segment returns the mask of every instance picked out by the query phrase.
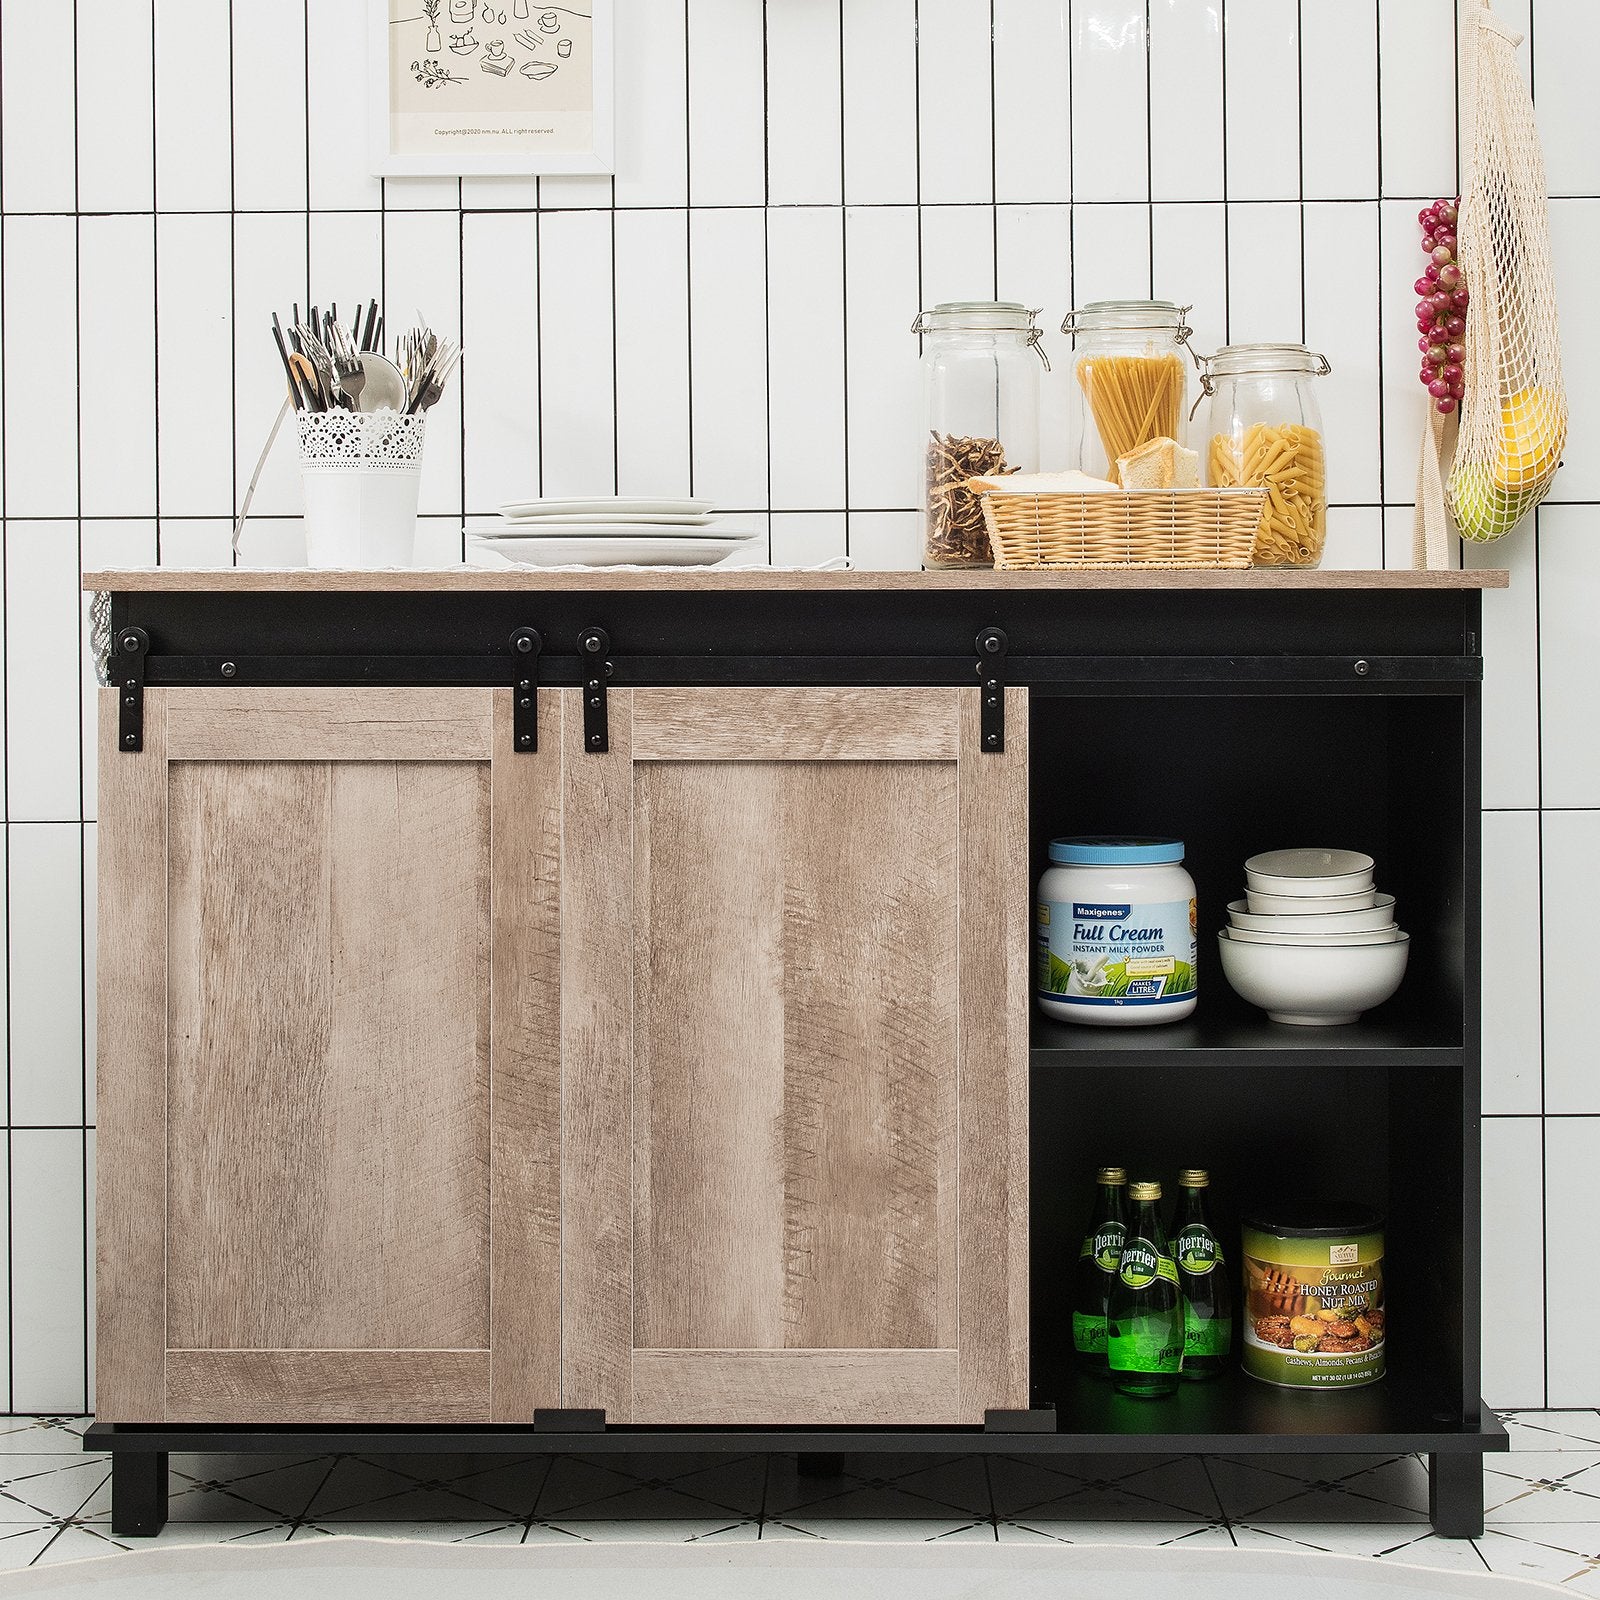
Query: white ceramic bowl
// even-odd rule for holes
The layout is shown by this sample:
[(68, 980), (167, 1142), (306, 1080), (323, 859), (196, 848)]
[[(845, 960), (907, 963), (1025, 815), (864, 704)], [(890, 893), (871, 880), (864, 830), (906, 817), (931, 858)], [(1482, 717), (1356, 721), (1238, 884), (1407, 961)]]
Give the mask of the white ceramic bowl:
[(1249, 858), (1244, 865), (1248, 889), (1269, 893), (1302, 897), (1338, 895), (1370, 888), (1373, 882), (1374, 860), (1369, 856), (1355, 851), (1328, 849), (1291, 849), (1266, 852)]
[(1225, 929), (1218, 938), (1222, 968), (1231, 986), (1244, 1000), (1265, 1010), (1272, 1020), (1295, 1025), (1326, 1026), (1350, 1023), (1394, 994), (1403, 978), (1409, 953), (1409, 934), (1384, 943), (1325, 948), (1272, 945), (1235, 941)]
[(1391, 942), (1401, 936), (1401, 931), (1394, 922), (1380, 928), (1341, 932), (1307, 932), (1301, 933), (1263, 932), (1237, 927), (1227, 929), (1229, 936), (1241, 942), (1263, 944), (1276, 944), (1288, 947), (1336, 947), (1369, 943)]
[(1301, 916), (1362, 910), (1374, 907), (1379, 897), (1375, 888), (1369, 886), (1343, 894), (1313, 895), (1284, 895), (1251, 888), (1246, 890), (1246, 902), (1251, 913)]
[(1267, 933), (1345, 932), (1382, 928), (1393, 924), (1395, 896), (1377, 893), (1370, 908), (1330, 911), (1321, 909), (1323, 901), (1315, 900), (1311, 902), (1317, 909), (1304, 914), (1252, 913), (1244, 899), (1228, 904), (1229, 921), (1233, 927)]

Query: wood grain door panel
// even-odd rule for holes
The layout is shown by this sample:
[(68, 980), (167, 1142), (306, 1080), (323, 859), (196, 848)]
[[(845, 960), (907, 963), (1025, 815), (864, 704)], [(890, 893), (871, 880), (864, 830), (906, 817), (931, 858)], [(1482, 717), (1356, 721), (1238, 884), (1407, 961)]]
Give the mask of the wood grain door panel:
[[(955, 922), (947, 913), (955, 892), (956, 783), (953, 763), (816, 762), (799, 765), (694, 762), (644, 765), (636, 771), (634, 859), (636, 1338), (642, 1349), (932, 1349), (953, 1343), (954, 1211), (939, 1200), (954, 1191)], [(871, 831), (837, 823), (872, 816)]]
[(148, 690), (144, 753), (117, 752), (115, 695), (102, 700), (102, 814), (107, 840), (101, 897), (98, 1405), (102, 1419), (125, 1421), (531, 1421), (535, 1407), (559, 1404), (559, 1031), (560, 709), (543, 705), (540, 755), (513, 755), (510, 690)]
[[(564, 1402), (637, 1423), (973, 1422), (989, 1407), (1026, 1406), (1026, 698), (1011, 692), (1005, 755), (979, 754), (977, 690), (639, 690), (610, 693), (611, 752), (567, 760), (563, 1036), (568, 1127), (564, 1158)], [(579, 750), (573, 706), (565, 733)]]
[(486, 763), (252, 762), (176, 763), (169, 790), (168, 1339), (170, 1349), (488, 1349), (489, 803)]

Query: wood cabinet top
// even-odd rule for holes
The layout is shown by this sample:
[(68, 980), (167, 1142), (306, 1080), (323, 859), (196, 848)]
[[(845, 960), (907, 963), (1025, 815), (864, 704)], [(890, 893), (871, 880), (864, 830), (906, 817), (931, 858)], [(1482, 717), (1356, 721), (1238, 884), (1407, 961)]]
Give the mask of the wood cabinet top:
[(971, 570), (947, 572), (883, 571), (789, 571), (777, 569), (585, 570), (454, 568), (331, 570), (296, 568), (189, 569), (173, 567), (93, 570), (82, 574), (84, 590), (122, 592), (310, 593), (315, 592), (479, 592), (626, 591), (705, 592), (773, 591), (874, 593), (958, 591), (1213, 590), (1247, 591), (1410, 590), (1494, 589), (1508, 587), (1509, 573), (1503, 570), (1357, 570), (1013, 571)]

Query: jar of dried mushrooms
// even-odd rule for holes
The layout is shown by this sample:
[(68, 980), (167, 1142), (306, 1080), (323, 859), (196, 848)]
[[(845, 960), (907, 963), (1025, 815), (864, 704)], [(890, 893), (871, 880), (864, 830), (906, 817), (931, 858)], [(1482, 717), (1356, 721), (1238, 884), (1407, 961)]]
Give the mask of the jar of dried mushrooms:
[(1040, 370), (1047, 367), (1035, 312), (1016, 302), (946, 302), (920, 314), (912, 330), (922, 336), (927, 425), (925, 436), (924, 561), (929, 568), (990, 567), (993, 557), (979, 498), (964, 487), (969, 479), (1038, 470)]

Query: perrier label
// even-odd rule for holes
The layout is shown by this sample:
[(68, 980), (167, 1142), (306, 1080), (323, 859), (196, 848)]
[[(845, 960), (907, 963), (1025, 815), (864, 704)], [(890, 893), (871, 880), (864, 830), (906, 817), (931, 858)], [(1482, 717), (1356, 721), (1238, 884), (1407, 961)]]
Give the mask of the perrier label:
[(1209, 1174), (1201, 1169), (1186, 1169), (1179, 1174), (1180, 1198), (1174, 1229), (1174, 1248), (1184, 1312), (1183, 1379), (1206, 1379), (1221, 1373), (1228, 1363), (1232, 1336), (1231, 1295), (1221, 1245), (1211, 1224), (1207, 1202)]
[(1116, 1273), (1126, 1236), (1125, 1171), (1122, 1167), (1101, 1167), (1097, 1173), (1097, 1194), (1090, 1226), (1083, 1240), (1076, 1268), (1073, 1316), (1073, 1344), (1081, 1365), (1103, 1377), (1107, 1372), (1107, 1303), (1112, 1281)]
[(1135, 1207), (1108, 1300), (1107, 1351), (1111, 1380), (1120, 1391), (1137, 1396), (1157, 1396), (1175, 1393), (1179, 1383), (1184, 1343), (1183, 1307), (1176, 1265), (1159, 1218), (1160, 1183), (1134, 1183), (1128, 1192)]

